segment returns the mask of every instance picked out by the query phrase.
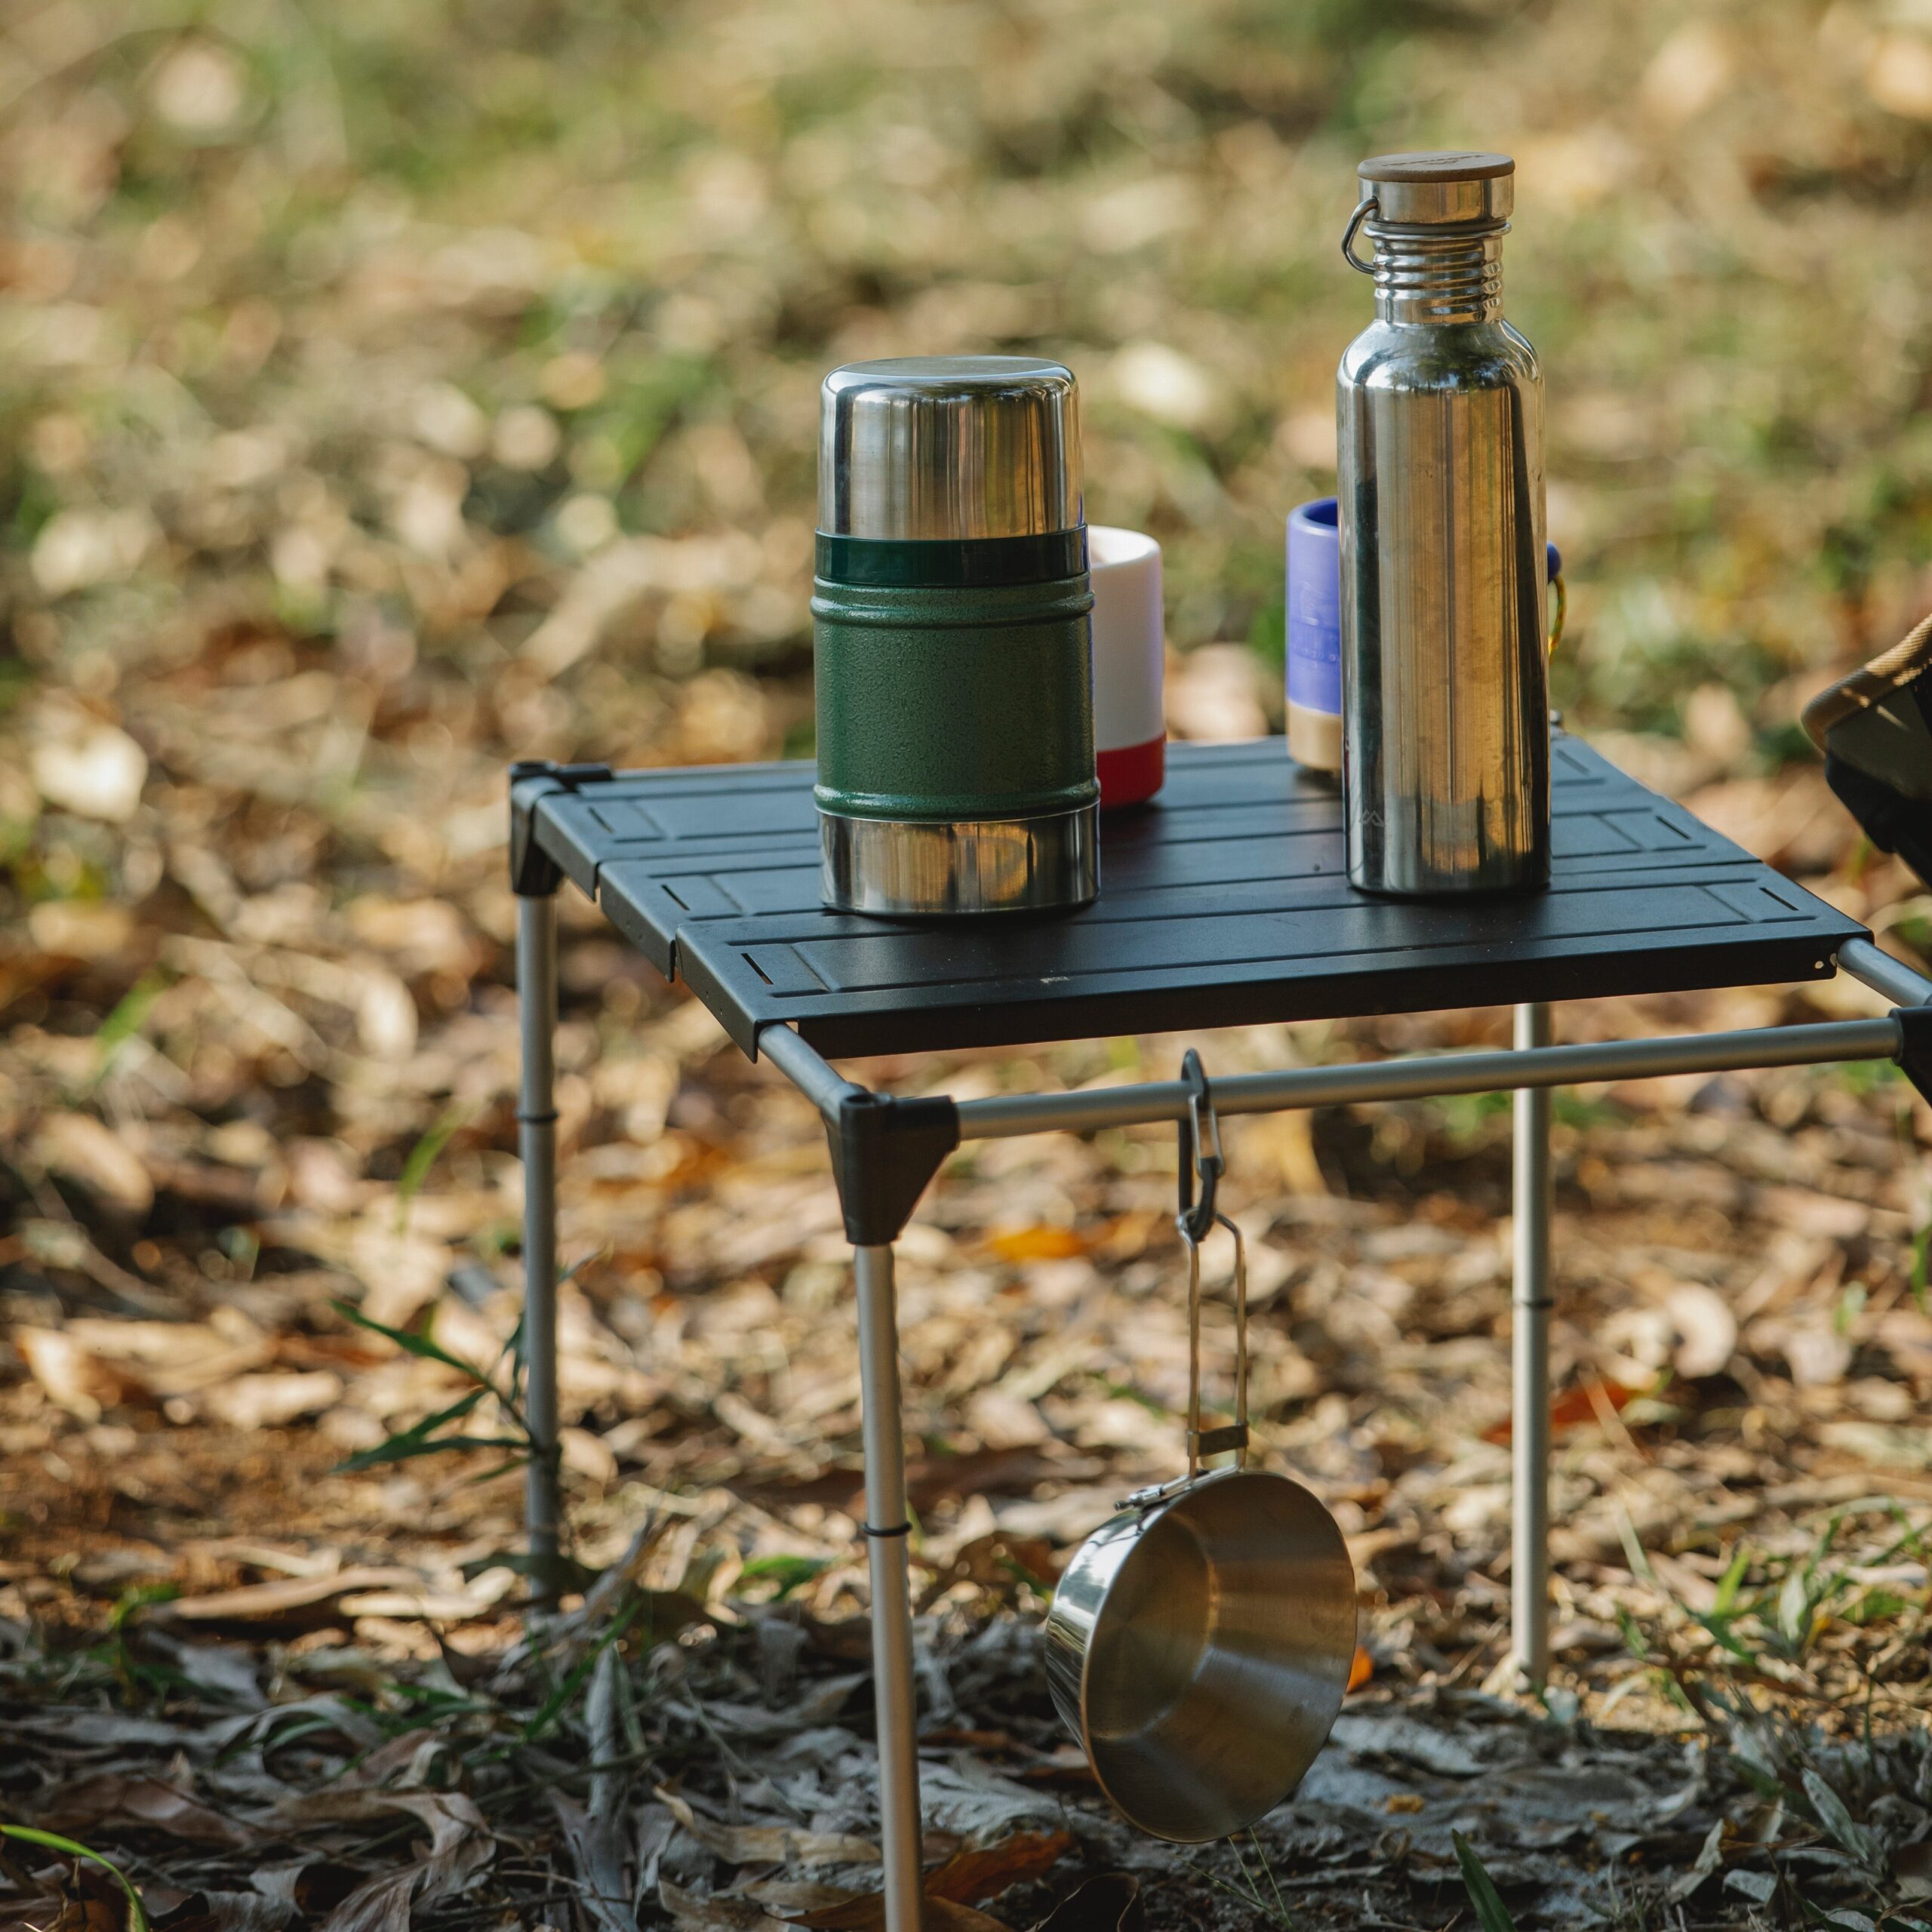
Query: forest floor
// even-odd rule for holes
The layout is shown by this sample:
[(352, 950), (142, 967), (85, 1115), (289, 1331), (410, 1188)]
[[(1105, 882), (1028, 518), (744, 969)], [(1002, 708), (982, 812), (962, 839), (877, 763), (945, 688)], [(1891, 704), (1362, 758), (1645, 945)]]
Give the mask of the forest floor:
[[(517, 1415), (458, 1364), (514, 1395), (515, 1032), (499, 851), (478, 857), (466, 888), (411, 899), (242, 883), (260, 857), (231, 822), (217, 848), (186, 804), (162, 825), (170, 878), (137, 921), (106, 906), (39, 911), (11, 968), (92, 1029), (21, 1020), (8, 1036), (10, 1163), (21, 1194), (4, 1278), (15, 1362), (0, 1388), (7, 1485), (2, 1789), (11, 1815), (115, 1857), (166, 1927), (628, 1924), (634, 1909), (737, 1932), (786, 1917), (843, 1926), (877, 1873), (850, 1272), (816, 1116), (565, 894), (561, 1035), (563, 1470), (579, 1587), (534, 1641), (521, 1622)], [(1925, 1529), (1932, 1521), (1924, 1105), (1889, 1066), (1646, 1081), (1558, 1097), (1555, 1675), (1540, 1700), (1509, 1684), (1508, 1105), (1500, 1097), (1229, 1121), (1226, 1201), (1249, 1241), (1261, 1460), (1312, 1487), (1340, 1520), (1359, 1574), (1362, 1653), (1343, 1719), (1301, 1792), (1243, 1842), (1180, 1853), (1120, 1826), (1051, 1709), (1038, 1655), (1038, 1622), (1060, 1564), (1118, 1497), (1180, 1467), (1185, 1358), (1171, 1134), (1152, 1129), (974, 1145), (951, 1158), (900, 1244), (927, 1813), (941, 1898), (1025, 1925), (1087, 1875), (1132, 1874), (1149, 1925), (1445, 1924), (1469, 1904), (1451, 1834), (1460, 1831), (1524, 1924), (1740, 1925), (1833, 1910), (1850, 1927), (1932, 1890)], [(894, 1091), (981, 1094), (1168, 1074), (1185, 1042), (1149, 1038), (857, 1066)], [(1224, 1032), (1200, 1041), (1214, 1073), (1503, 1040), (1506, 1014)], [(1564, 1038), (1764, 1023), (1879, 1010), (1854, 985), (1568, 1005)], [(111, 1878), (17, 1848), (7, 1871), (23, 1924), (105, 1924)], [(197, 666), (205, 715), (238, 687), (272, 715), (309, 671), (241, 656), (230, 683)], [(1862, 911), (1903, 882), (1845, 841), (1823, 889)], [(1226, 1395), (1231, 1335), (1210, 1249), (1209, 1398)], [(1081, 1919), (1120, 1912), (1119, 1887), (1081, 1894)], [(502, 1446), (423, 1453), (451, 1434)]]

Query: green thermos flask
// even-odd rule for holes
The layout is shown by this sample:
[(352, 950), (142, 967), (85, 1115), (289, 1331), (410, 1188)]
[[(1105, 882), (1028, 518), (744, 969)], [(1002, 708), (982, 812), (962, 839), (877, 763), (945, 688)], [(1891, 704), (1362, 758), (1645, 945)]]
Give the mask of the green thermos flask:
[(817, 771), (823, 902), (839, 910), (899, 916), (1060, 909), (1088, 903), (1098, 893), (1097, 804), (1091, 665), (1091, 614), (1075, 379), (1061, 365), (1027, 357), (909, 358), (852, 364), (832, 371), (823, 384), (814, 616)]

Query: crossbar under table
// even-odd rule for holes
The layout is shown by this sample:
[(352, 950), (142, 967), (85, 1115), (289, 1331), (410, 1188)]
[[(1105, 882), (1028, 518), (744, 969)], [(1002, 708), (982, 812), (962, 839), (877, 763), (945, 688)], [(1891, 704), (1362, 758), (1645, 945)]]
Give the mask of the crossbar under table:
[[(1419, 906), (1358, 895), (1346, 887), (1339, 798), (1293, 768), (1278, 743), (1173, 749), (1169, 785), (1152, 806), (1103, 820), (1102, 900), (1054, 919), (943, 923), (857, 918), (819, 906), (811, 766), (798, 764), (614, 774), (601, 767), (521, 764), (512, 769), (511, 882), (518, 896), (528, 1411), (538, 1448), (531, 1475), (530, 1534), (538, 1575), (555, 1567), (558, 1523), (555, 1448), (555, 1149), (550, 1038), (557, 1017), (554, 893), (569, 876), (663, 973), (683, 979), (749, 1054), (768, 1057), (820, 1112), (855, 1258), (887, 1932), (915, 1932), (921, 1921), (915, 1694), (892, 1244), (945, 1157), (964, 1140), (1186, 1119), (1189, 1089), (1178, 1079), (1063, 1094), (899, 1099), (847, 1080), (825, 1057), (1514, 1003), (1514, 1049), (1235, 1075), (1212, 1083), (1215, 1107), (1226, 1115), (1486, 1091), (1514, 1092), (1512, 1650), (1527, 1686), (1548, 1675), (1551, 1090), (1575, 1082), (1892, 1057), (1932, 1092), (1932, 983), (1880, 950), (1864, 930), (1561, 733), (1555, 739), (1555, 879), (1535, 898)], [(1552, 1000), (1822, 978), (1841, 969), (1895, 1003), (1890, 1014), (1866, 1020), (1576, 1046), (1552, 1044)]]

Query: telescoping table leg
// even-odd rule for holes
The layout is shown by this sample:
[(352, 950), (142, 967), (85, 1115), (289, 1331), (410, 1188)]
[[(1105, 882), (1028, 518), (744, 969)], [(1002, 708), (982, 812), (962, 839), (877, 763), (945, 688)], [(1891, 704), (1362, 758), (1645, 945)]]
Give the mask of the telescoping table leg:
[(921, 1922), (921, 1854), (907, 1507), (893, 1248), (881, 1244), (854, 1248), (865, 1466), (866, 1527), (870, 1580), (886, 1932), (918, 1932)]
[[(1512, 1340), (1513, 1371), (1512, 1588), (1512, 1648), (1519, 1678), (1531, 1687), (1545, 1683), (1549, 1669), (1549, 1466), (1550, 1453), (1549, 1325), (1552, 1304), (1550, 1088), (1518, 1088), (1514, 1098)], [(1549, 1046), (1552, 1040), (1550, 1008), (1539, 1002), (1518, 1006), (1515, 1015), (1515, 1045), (1518, 1051)]]
[(560, 1517), (557, 1463), (556, 1304), (557, 1295), (556, 1119), (554, 1087), (554, 1035), (558, 1017), (556, 903), (554, 888), (548, 892), (517, 896), (516, 962), (521, 1056), (518, 1121), (524, 1184), (525, 1412), (532, 1448), (527, 1477), (527, 1521), (533, 1595), (540, 1603), (555, 1595)]

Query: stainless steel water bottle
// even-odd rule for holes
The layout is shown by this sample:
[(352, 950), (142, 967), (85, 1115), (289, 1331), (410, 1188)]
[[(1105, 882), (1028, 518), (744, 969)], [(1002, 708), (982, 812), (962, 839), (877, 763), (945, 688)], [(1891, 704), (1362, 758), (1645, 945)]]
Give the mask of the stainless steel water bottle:
[(899, 358), (851, 365), (831, 372), (823, 386), (814, 618), (817, 743), (823, 902), (841, 910), (899, 915), (1048, 910), (1091, 902), (1098, 891), (1097, 809), (1088, 578), (1075, 379), (1063, 365), (1032, 358)]
[[(1342, 242), (1346, 258), (1375, 280), (1375, 321), (1349, 347), (1337, 374), (1346, 798), (1350, 880), (1370, 891), (1414, 896), (1531, 890), (1547, 885), (1551, 859), (1541, 374), (1534, 349), (1502, 316), (1500, 246), (1512, 206), (1514, 162), (1500, 155), (1460, 152), (1392, 155), (1361, 164), (1361, 198)], [(1374, 245), (1372, 265), (1353, 253), (1358, 231)]]

